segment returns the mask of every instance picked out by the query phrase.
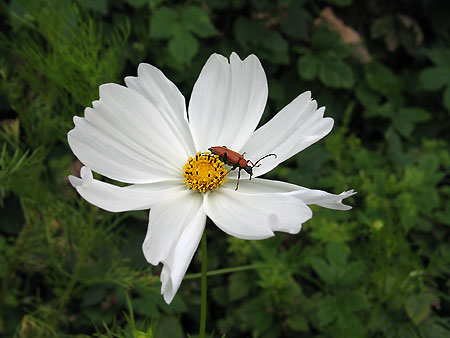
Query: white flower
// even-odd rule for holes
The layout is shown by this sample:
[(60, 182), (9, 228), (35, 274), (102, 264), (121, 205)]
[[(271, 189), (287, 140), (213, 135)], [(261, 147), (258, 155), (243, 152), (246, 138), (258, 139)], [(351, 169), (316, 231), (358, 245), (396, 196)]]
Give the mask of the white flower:
[[(81, 179), (70, 175), (69, 180), (81, 196), (94, 205), (112, 212), (150, 209), (149, 227), (143, 245), (143, 252), (148, 262), (154, 265), (164, 263), (161, 275), (162, 293), (166, 302), (170, 303), (178, 289), (203, 233), (207, 216), (224, 232), (241, 239), (262, 239), (274, 236), (274, 231), (282, 231), (294, 234), (299, 232), (303, 223), (313, 216), (308, 204), (316, 204), (330, 209), (346, 210), (351, 208), (341, 203), (343, 199), (354, 194), (352, 190), (336, 195), (287, 183), (257, 178), (328, 134), (333, 126), (333, 119), (323, 117), (325, 107), (318, 108), (309, 91), (301, 94), (263, 126), (255, 131), (267, 101), (268, 89), (265, 73), (257, 57), (251, 54), (243, 61), (233, 52), (229, 59), (215, 53), (208, 59), (194, 87), (187, 112), (184, 98), (174, 84), (168, 80), (160, 70), (148, 64), (139, 64), (138, 76), (125, 78), (126, 87), (115, 84), (105, 84), (99, 87), (100, 99), (85, 109), (85, 117), (74, 117), (75, 128), (68, 133), (69, 144), (74, 153), (85, 166), (81, 170)], [(199, 152), (205, 153), (210, 147), (224, 145), (239, 153), (245, 152), (245, 158), (254, 161), (269, 153), (277, 154), (261, 161), (260, 166), (253, 169), (253, 179), (248, 181), (248, 175), (243, 170), (239, 188), (235, 191), (237, 169), (224, 178), (223, 168), (216, 169), (207, 163), (211, 159), (206, 155), (191, 159)], [(104, 176), (129, 184), (124, 188), (94, 179), (90, 169)], [(210, 179), (204, 175), (212, 172), (216, 176), (205, 184), (201, 193), (198, 185)], [(193, 163), (193, 173), (182, 170)], [(184, 179), (191, 179), (190, 189)]]

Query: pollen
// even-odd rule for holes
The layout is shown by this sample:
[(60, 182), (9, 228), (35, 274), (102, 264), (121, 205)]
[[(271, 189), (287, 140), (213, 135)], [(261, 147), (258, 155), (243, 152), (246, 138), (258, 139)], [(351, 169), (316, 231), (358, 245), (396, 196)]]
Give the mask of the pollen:
[(218, 156), (208, 152), (203, 153), (199, 152), (193, 157), (189, 158), (183, 168), (184, 180), (187, 186), (194, 190), (197, 190), (201, 192), (211, 191), (217, 188), (226, 182), (227, 169), (224, 167), (224, 163), (220, 161)]

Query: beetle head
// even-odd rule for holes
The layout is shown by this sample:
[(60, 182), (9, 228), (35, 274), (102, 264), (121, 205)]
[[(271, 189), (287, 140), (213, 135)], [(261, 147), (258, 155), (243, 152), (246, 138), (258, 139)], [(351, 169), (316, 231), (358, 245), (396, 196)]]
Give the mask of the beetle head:
[(253, 174), (253, 167), (248, 165), (245, 166), (241, 169), (244, 169), (250, 176), (250, 180)]

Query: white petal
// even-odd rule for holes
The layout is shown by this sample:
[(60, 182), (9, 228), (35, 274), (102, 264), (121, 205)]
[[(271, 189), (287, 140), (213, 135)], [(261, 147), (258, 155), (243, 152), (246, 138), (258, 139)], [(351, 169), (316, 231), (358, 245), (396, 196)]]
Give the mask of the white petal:
[(310, 92), (306, 92), (300, 95), (278, 113), (268, 122), (257, 130), (256, 130), (242, 150), (246, 152), (245, 158), (254, 162), (265, 155), (272, 153), (276, 154), (278, 158), (270, 157), (262, 160), (259, 167), (254, 167), (254, 176), (256, 177), (264, 174), (271, 170), (279, 164), (327, 135), (331, 130), (333, 126), (333, 119), (323, 117), (325, 107), (317, 109), (317, 105), (316, 101), (312, 100)]
[(273, 231), (281, 231), (291, 233), (298, 233), (301, 228), (301, 224), (308, 220), (312, 217), (312, 212), (302, 200), (285, 194), (270, 193), (256, 194), (248, 194), (232, 189), (220, 189), (206, 195), (204, 205), (206, 213), (217, 226), (225, 232), (233, 236), (244, 239), (262, 239), (270, 237), (274, 235)]
[(114, 84), (100, 85), (100, 100), (93, 102), (93, 108), (86, 108), (84, 118), (74, 117), (75, 128), (69, 132), (68, 137), (69, 144), (75, 154), (81, 162), (96, 172), (113, 179), (128, 183), (150, 183), (164, 180), (177, 179), (181, 178), (181, 168), (192, 153), (186, 154), (184, 142), (173, 128), (162, 116), (157, 107), (137, 92), (131, 89)]
[(250, 55), (243, 62), (235, 52), (230, 55), (230, 64), (224, 56), (216, 54), (211, 55), (203, 68), (199, 77), (194, 86), (189, 105), (189, 121), (197, 150), (206, 150), (212, 146), (220, 146), (224, 145), (236, 151), (240, 150), (255, 129), (261, 117), (266, 103), (268, 90), (266, 77), (263, 69), (256, 55)]
[(138, 77), (126, 77), (125, 82), (128, 87), (138, 92), (143, 96), (157, 108), (157, 110), (178, 135), (182, 138), (186, 154), (193, 154), (196, 152), (187, 119), (186, 105), (184, 97), (175, 85), (169, 80), (165, 76), (159, 69), (149, 64), (141, 63), (138, 68)]
[(186, 271), (198, 245), (206, 223), (206, 216), (202, 207), (202, 194), (187, 190), (176, 193), (162, 200), (151, 209), (148, 230), (143, 245), (143, 251), (146, 258), (149, 263), (156, 265), (160, 262), (164, 264), (161, 276), (162, 287), (161, 291), (167, 304), (171, 302), (179, 287)]
[[(357, 193), (353, 190), (345, 191), (338, 195), (329, 193), (321, 190), (314, 190), (284, 182), (262, 179), (258, 178), (250, 181), (246, 180), (241, 180), (239, 186), (239, 191), (249, 194), (274, 193), (286, 193), (303, 201), (307, 204), (315, 204), (326, 208), (338, 210), (350, 210), (352, 207), (342, 203), (342, 200)], [(225, 184), (224, 188), (234, 189), (235, 185), (235, 180), (230, 180)]]
[(105, 210), (113, 212), (119, 212), (131, 210), (141, 210), (150, 209), (152, 205), (159, 201), (166, 194), (176, 191), (185, 190), (186, 186), (180, 181), (167, 181), (148, 184), (132, 185), (124, 187), (120, 187), (97, 180), (93, 178), (92, 171), (86, 167), (82, 167), (80, 173), (81, 178), (73, 176), (69, 176), (69, 181), (79, 194), (90, 203)]

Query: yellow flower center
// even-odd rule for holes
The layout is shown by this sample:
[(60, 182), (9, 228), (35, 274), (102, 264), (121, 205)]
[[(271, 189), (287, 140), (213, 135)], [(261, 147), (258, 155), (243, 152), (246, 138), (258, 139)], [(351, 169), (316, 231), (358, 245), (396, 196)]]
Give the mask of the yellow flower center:
[(197, 190), (203, 192), (214, 190), (226, 182), (227, 171), (223, 162), (219, 160), (218, 156), (208, 152), (204, 153), (198, 152), (195, 157), (189, 158), (183, 168), (184, 180), (187, 186), (194, 190)]

